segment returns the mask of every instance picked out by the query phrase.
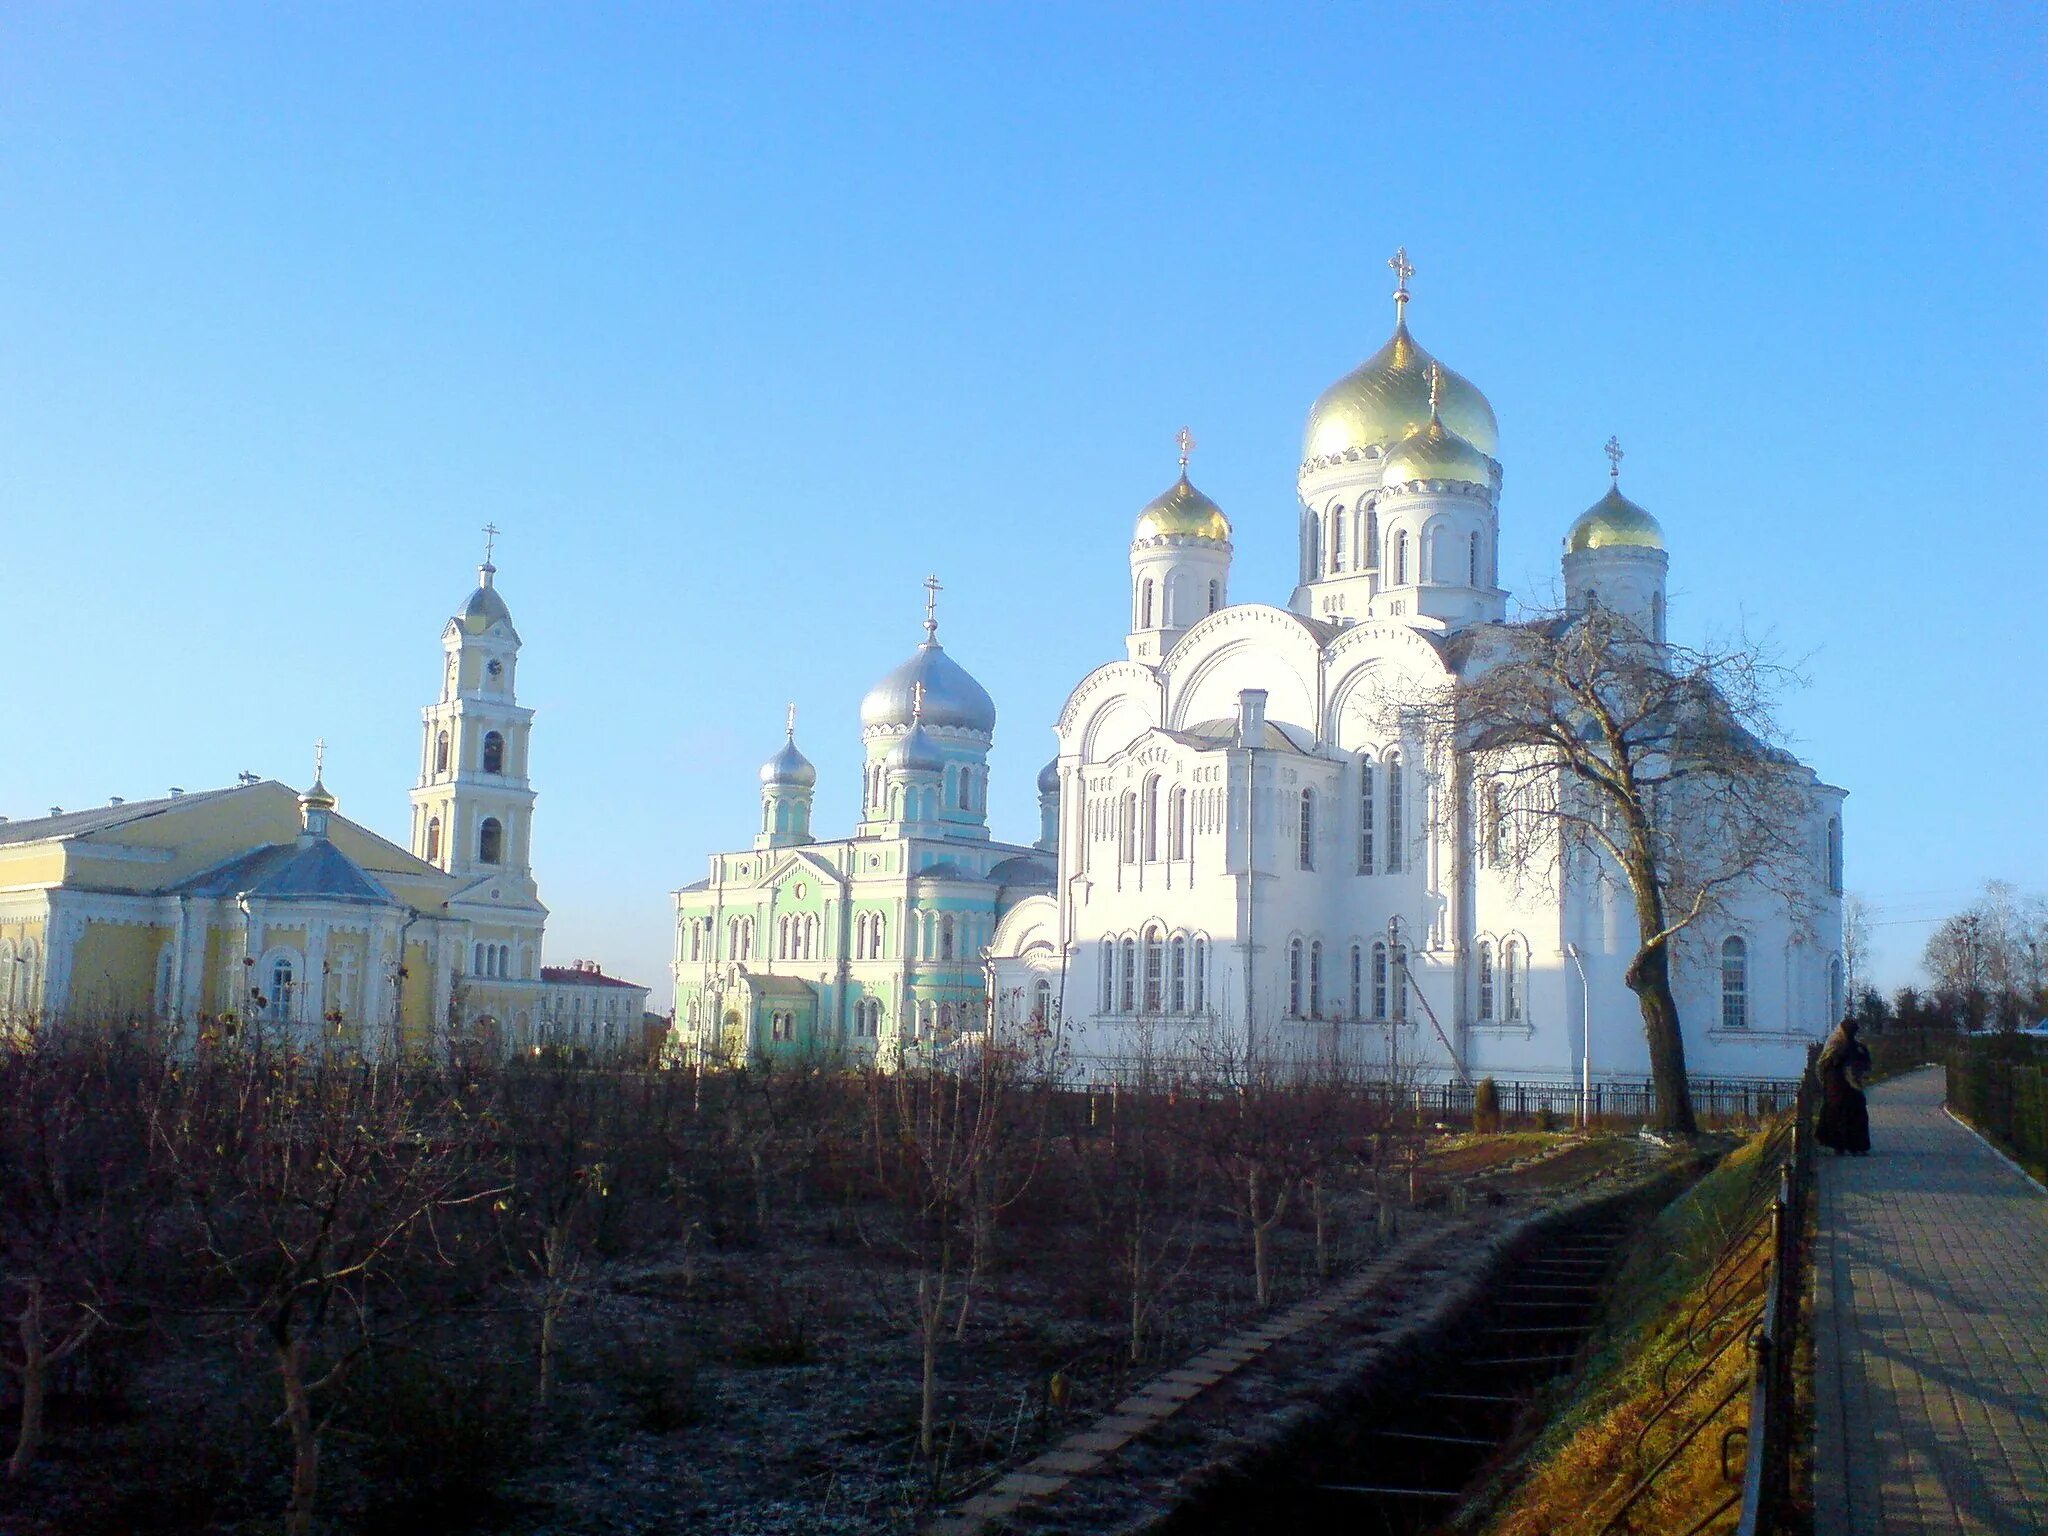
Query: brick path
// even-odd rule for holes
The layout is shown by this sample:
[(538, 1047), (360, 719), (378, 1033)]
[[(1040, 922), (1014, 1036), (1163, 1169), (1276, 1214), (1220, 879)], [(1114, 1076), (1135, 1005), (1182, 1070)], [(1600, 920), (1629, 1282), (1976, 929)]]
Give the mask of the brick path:
[(2048, 1531), (2048, 1197), (1943, 1112), (1943, 1072), (1937, 1066), (1880, 1085), (1870, 1093), (1873, 1151), (1867, 1158), (1839, 1158), (1822, 1150), (1816, 1276), (1816, 1536), (1895, 1536), (1927, 1532), (2041, 1536)]

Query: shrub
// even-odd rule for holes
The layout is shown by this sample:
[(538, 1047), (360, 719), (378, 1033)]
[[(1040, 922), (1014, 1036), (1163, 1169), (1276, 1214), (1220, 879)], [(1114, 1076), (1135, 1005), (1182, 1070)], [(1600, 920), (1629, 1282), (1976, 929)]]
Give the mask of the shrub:
[(1498, 1134), (1502, 1125), (1502, 1115), (1497, 1084), (1491, 1076), (1481, 1077), (1475, 1088), (1473, 1119), (1474, 1131), (1483, 1134)]

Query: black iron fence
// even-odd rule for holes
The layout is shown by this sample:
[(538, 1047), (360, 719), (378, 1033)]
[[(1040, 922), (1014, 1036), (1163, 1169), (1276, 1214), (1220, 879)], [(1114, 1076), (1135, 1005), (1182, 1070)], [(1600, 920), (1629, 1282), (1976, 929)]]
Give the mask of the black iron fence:
[(2048, 1043), (2024, 1035), (1978, 1035), (1951, 1041), (1947, 1057), (1947, 1098), (1949, 1107), (2038, 1178), (2048, 1177)]

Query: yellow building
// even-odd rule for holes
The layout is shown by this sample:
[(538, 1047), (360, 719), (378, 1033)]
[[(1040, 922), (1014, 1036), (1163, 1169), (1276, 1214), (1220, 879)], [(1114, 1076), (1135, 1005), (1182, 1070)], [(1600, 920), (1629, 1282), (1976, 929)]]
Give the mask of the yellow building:
[(598, 1044), (595, 1025), (569, 1039), (559, 983), (541, 972), (545, 917), (528, 859), (533, 793), (525, 774), (529, 711), (512, 696), (519, 642), (487, 558), (476, 591), (444, 627), (442, 696), (428, 709), (409, 851), (342, 817), (320, 777), (302, 794), (272, 780), (0, 824), (0, 1030), (145, 1018), (174, 1022), (188, 1038), (261, 1024), (301, 1043), (323, 1038), (376, 1056), (467, 1042), (517, 1050), (555, 1041), (581, 1049)]

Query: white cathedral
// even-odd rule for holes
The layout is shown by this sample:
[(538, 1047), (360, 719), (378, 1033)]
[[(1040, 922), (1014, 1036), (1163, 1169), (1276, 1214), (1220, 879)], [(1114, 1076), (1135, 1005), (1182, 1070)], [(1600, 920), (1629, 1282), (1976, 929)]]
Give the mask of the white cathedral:
[[(1428, 1073), (1541, 1080), (1642, 1079), (1649, 1069), (1640, 1008), (1622, 978), (1638, 942), (1628, 894), (1613, 879), (1565, 877), (1537, 888), (1488, 863), (1469, 807), (1451, 803), (1450, 778), (1385, 705), (1455, 680), (1462, 632), (1508, 619), (1497, 567), (1501, 473), (1495, 415), (1481, 391), (1425, 353), (1406, 327), (1408, 263), (1398, 253), (1393, 337), (1314, 402), (1298, 474), (1300, 579), (1286, 606), (1231, 601), (1232, 523), (1185, 472), (1139, 514), (1130, 548), (1131, 603), (1124, 655), (1081, 679), (1057, 717), (1058, 755), (1039, 776), (1039, 852), (982, 842), (991, 704), (968, 721), (947, 713), (948, 750), (936, 750), (905, 689), (885, 682), (862, 710), (869, 751), (866, 818), (856, 838), (805, 858), (810, 765), (770, 760), (759, 851), (715, 858), (713, 881), (678, 895), (677, 1020), (706, 1019), (717, 984), (764, 999), (742, 1033), (854, 1050), (942, 1041), (987, 1014), (997, 1028), (1058, 1019), (1080, 1075), (1126, 1072), (1148, 1051), (1203, 1048), (1383, 1060), (1389, 1050)], [(1695, 1077), (1791, 1079), (1841, 1009), (1841, 792), (1799, 767), (1812, 854), (1802, 891), (1744, 889), (1676, 945), (1673, 981)], [(1619, 492), (1617, 450), (1613, 484), (1565, 533), (1562, 572), (1568, 608), (1596, 601), (1663, 639), (1668, 561), (1658, 521)], [(918, 998), (921, 972), (943, 962), (947, 992), (961, 991), (967, 954), (934, 938), (909, 886), (921, 867), (975, 881), (971, 935), (987, 1001), (937, 1020)], [(816, 941), (800, 917), (795, 951), (817, 988), (792, 975), (762, 876), (792, 884), (803, 864), (841, 890)], [(858, 868), (891, 874), (891, 914), (865, 918), (843, 883)], [(741, 912), (762, 926), (752, 956), (735, 949)], [(913, 756), (933, 785), (932, 814), (911, 814), (919, 791)], [(802, 808), (779, 820), (775, 806), (801, 778)], [(863, 989), (862, 960), (889, 969), (886, 985)], [(728, 907), (719, 888), (736, 873), (748, 899)], [(783, 1002), (791, 981), (802, 996), (802, 1025)], [(949, 857), (965, 836), (979, 857)]]

